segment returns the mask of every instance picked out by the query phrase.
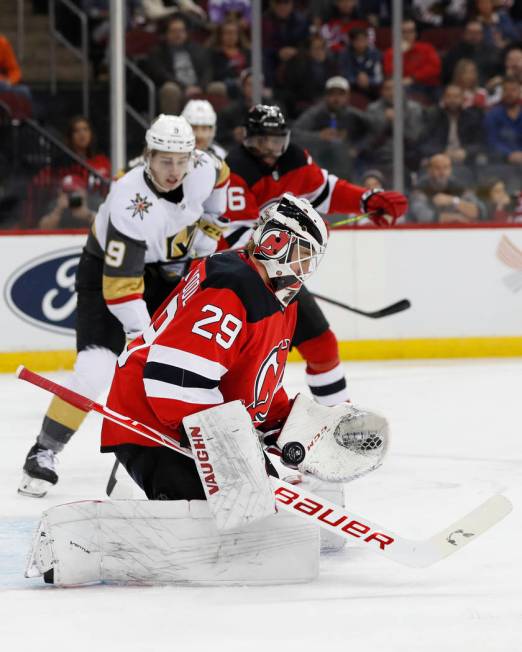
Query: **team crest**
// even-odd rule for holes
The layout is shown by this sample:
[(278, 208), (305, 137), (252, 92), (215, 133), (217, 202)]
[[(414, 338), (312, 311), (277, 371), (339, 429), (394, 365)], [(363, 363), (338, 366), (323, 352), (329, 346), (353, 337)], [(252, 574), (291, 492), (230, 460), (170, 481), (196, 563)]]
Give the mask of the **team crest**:
[(147, 201), (147, 196), (143, 197), (137, 191), (135, 199), (131, 200), (131, 205), (125, 208), (129, 210), (133, 211), (131, 217), (136, 217), (134, 216), (139, 215), (140, 219), (143, 220), (144, 214), (148, 213), (149, 208), (152, 206), (152, 202)]
[(265, 420), (270, 408), (274, 394), (281, 384), (290, 345), (290, 339), (283, 339), (270, 352), (261, 365), (257, 373), (254, 385), (254, 400), (247, 408), (250, 412), (251, 416), (254, 421), (261, 422)]
[(282, 259), (286, 254), (291, 242), (291, 236), (287, 231), (276, 229), (270, 229), (265, 232), (256, 248), (256, 253), (261, 253), (266, 259)]

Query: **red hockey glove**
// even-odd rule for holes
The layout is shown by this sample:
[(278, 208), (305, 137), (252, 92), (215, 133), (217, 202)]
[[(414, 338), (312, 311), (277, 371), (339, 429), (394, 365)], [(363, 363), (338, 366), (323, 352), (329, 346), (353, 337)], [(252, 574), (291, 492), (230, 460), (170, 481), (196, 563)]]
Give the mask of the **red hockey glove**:
[(393, 191), (385, 191), (376, 189), (367, 191), (361, 198), (361, 208), (363, 213), (373, 213), (368, 216), (376, 226), (390, 226), (394, 225), (397, 219), (406, 213), (408, 206), (408, 200), (403, 194)]

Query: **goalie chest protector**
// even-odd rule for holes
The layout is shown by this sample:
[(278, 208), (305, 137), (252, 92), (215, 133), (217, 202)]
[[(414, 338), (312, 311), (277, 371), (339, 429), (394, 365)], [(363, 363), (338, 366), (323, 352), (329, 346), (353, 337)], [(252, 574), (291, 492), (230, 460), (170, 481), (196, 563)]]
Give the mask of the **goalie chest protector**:
[[(120, 357), (107, 402), (108, 407), (138, 420), (180, 441), (179, 425), (185, 416), (225, 402), (240, 400), (245, 406), (254, 424), (286, 418), (290, 408), (288, 397), (281, 386), (283, 374), (296, 323), (297, 303), (284, 309), (244, 253), (230, 252), (212, 256), (195, 267), (158, 311), (149, 330), (132, 342)], [(119, 444), (157, 445), (111, 422), (104, 421), (102, 432), (102, 452), (112, 451)]]

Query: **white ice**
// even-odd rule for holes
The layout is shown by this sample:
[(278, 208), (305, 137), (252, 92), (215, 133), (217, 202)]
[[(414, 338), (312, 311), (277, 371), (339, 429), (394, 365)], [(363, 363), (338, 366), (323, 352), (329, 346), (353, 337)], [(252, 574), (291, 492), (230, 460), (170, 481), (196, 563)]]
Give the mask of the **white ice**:
[[(522, 435), (520, 417), (522, 405), (522, 360), (399, 362), (346, 364), (353, 401), (388, 415), (394, 435), (388, 459), (380, 470), (347, 486), (348, 504), (357, 512), (405, 536), (424, 539), (454, 521), (490, 495), (503, 491), (516, 506), (507, 518), (463, 550), (429, 569), (411, 570), (356, 546), (322, 558), (320, 579), (312, 584), (261, 588), (114, 587), (109, 585), (62, 590), (22, 576), (32, 530), (41, 512), (52, 505), (83, 499), (102, 498), (113, 456), (98, 454), (99, 417), (92, 415), (60, 457), (60, 482), (45, 499), (32, 499), (16, 495), (22, 463), (36, 433), (48, 400), (48, 394), (9, 375), (0, 376), (2, 427), (0, 455), (0, 651), (156, 651), (166, 650), (263, 651), (422, 652), (520, 652), (522, 648)], [(303, 366), (290, 364), (286, 378), (290, 394), (304, 389)], [(50, 374), (60, 382), (66, 374)]]

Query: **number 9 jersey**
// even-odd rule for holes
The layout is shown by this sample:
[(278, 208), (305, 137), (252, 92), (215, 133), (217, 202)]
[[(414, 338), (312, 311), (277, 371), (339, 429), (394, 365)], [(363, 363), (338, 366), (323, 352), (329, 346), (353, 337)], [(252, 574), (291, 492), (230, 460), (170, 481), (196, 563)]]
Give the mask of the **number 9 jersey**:
[(159, 192), (147, 176), (142, 165), (137, 166), (113, 184), (106, 200), (99, 210), (86, 245), (86, 252), (103, 261), (103, 276), (102, 281), (103, 297), (108, 308), (122, 324), (127, 333), (138, 333), (148, 325), (149, 315), (143, 298), (145, 265), (160, 264), (164, 275), (181, 276), (190, 257), (207, 255), (215, 250), (226, 221), (221, 221), (221, 216), (225, 209), (229, 172), (227, 165), (216, 161), (205, 153), (195, 150), (193, 167), (178, 188), (169, 192)]
[[(155, 314), (151, 325), (142, 335), (129, 344), (120, 356), (107, 402), (108, 407), (124, 414), (129, 414), (144, 423), (179, 440), (181, 421), (185, 416), (219, 404), (239, 399), (246, 407), (254, 424), (270, 424), (286, 418), (290, 409), (290, 401), (282, 386), (283, 375), (297, 316), (297, 303), (292, 303), (285, 308), (267, 286), (245, 252), (227, 252), (209, 257), (192, 270)], [(102, 452), (114, 451), (120, 444), (157, 445), (110, 421), (103, 421), (101, 446)]]

